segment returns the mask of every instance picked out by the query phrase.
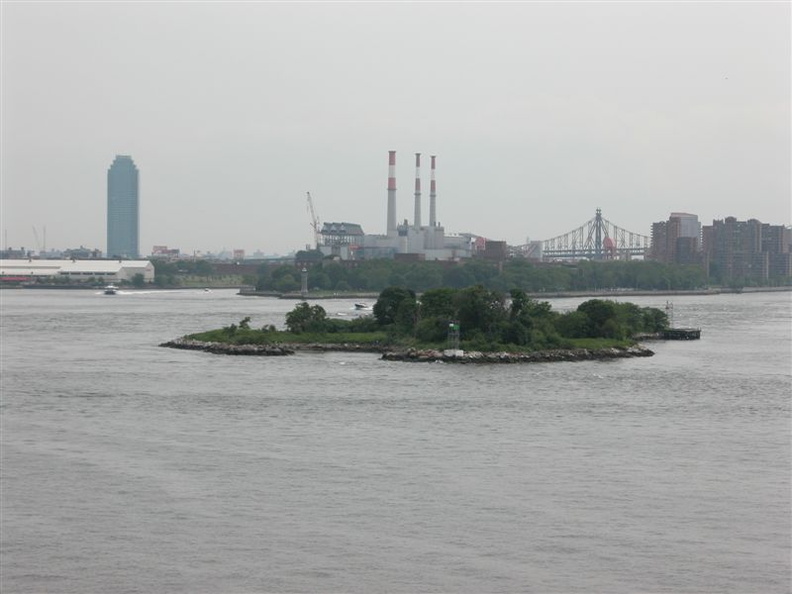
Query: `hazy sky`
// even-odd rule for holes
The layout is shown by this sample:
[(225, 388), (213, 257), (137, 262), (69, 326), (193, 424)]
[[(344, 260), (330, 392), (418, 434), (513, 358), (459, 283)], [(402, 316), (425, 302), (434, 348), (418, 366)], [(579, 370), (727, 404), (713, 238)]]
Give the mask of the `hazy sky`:
[(438, 218), (448, 232), (470, 232), (515, 244), (558, 236), (587, 222), (599, 206), (607, 219), (628, 230), (648, 235), (651, 224), (678, 210), (697, 214), (704, 224), (727, 216), (790, 225), (790, 2), (511, 2), (275, 3), (239, 2), (2, 2), (2, 226), (8, 246), (35, 248), (33, 228), (46, 229), (47, 248), (106, 247), (106, 171), (116, 154), (131, 154), (141, 173), (141, 252), (161, 243), (188, 252), (238, 248), (285, 254), (312, 241), (305, 195), (311, 191), (320, 220), (358, 222), (368, 234), (386, 231), (387, 151), (397, 150), (397, 219), (413, 218), (414, 152), (423, 153), (423, 223), (428, 222), (429, 154), (437, 154)]

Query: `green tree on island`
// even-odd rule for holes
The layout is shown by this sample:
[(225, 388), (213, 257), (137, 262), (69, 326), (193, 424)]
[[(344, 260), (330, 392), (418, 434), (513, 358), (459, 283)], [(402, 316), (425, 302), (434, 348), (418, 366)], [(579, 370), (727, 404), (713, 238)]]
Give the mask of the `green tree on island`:
[(381, 292), (371, 315), (350, 319), (329, 319), (323, 307), (302, 302), (286, 315), (286, 332), (280, 332), (271, 327), (255, 330), (250, 328), (250, 317), (221, 330), (192, 335), (197, 340), (230, 342), (234, 344), (259, 344), (290, 341), (335, 343), (382, 344), (443, 348), (447, 342), (449, 324), (459, 325), (462, 348), (466, 350), (491, 351), (531, 351), (558, 348), (616, 346), (627, 346), (637, 334), (658, 332), (668, 327), (666, 312), (633, 304), (599, 299), (585, 301), (574, 311), (560, 313), (553, 311), (549, 303), (532, 299), (521, 289), (512, 289), (508, 295), (477, 285), (463, 289), (440, 288), (427, 291), (418, 298), (414, 292), (397, 286), (388, 287)]
[(327, 317), (326, 312), (321, 306), (317, 305), (311, 306), (305, 302), (301, 302), (290, 312), (286, 316), (286, 326), (289, 332), (297, 334), (308, 332), (324, 332), (326, 328)]
[(460, 323), (462, 340), (479, 348), (495, 347), (501, 345), (535, 348), (552, 348), (570, 344), (569, 339), (602, 339), (625, 340), (636, 334), (657, 332), (668, 326), (666, 313), (654, 308), (640, 308), (634, 304), (595, 299), (581, 303), (576, 311), (560, 314), (553, 311), (549, 303), (532, 299), (521, 289), (511, 289), (508, 298), (499, 292), (477, 285), (463, 289), (437, 289), (426, 291), (418, 300), (413, 292), (397, 287), (390, 287), (382, 291), (374, 309), (374, 317), (378, 326), (398, 336), (405, 337), (413, 336), (421, 342), (440, 343), (446, 339), (448, 324)]

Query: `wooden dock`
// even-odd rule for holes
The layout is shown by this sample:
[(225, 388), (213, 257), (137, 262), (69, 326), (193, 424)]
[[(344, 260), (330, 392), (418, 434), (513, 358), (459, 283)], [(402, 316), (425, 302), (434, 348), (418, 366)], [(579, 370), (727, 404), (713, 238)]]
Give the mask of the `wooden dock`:
[(701, 328), (668, 328), (662, 332), (662, 338), (668, 340), (696, 340), (701, 338)]

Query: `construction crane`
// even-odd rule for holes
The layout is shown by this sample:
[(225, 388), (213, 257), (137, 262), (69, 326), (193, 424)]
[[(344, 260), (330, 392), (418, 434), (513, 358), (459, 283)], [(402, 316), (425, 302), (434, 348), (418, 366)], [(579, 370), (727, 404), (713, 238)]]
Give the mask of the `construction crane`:
[(32, 228), (35, 240), (37, 252), (40, 256), (42, 252), (42, 247), (39, 239), (39, 235), (37, 230), (35, 226), (32, 227)]
[(315, 248), (318, 249), (320, 242), (321, 235), (320, 230), (320, 222), (316, 214), (312, 198), (310, 192), (307, 192), (307, 205), (308, 211), (310, 218), (310, 225), (313, 229), (314, 235)]

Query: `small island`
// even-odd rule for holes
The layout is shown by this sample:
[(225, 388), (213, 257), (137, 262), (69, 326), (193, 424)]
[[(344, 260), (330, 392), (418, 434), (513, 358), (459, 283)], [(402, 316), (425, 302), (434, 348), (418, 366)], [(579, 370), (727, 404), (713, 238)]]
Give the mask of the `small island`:
[(638, 337), (659, 337), (670, 328), (668, 317), (662, 310), (602, 299), (592, 299), (580, 304), (576, 310), (562, 313), (553, 311), (549, 303), (532, 299), (523, 290), (515, 289), (506, 294), (479, 285), (463, 289), (442, 288), (426, 291), (420, 295), (401, 287), (389, 287), (380, 293), (371, 314), (351, 319), (330, 319), (323, 307), (302, 302), (286, 315), (285, 330), (279, 330), (272, 325), (254, 328), (249, 317), (223, 328), (193, 334), (163, 343), (159, 346), (229, 355), (284, 356), (300, 351), (338, 351), (379, 353), (384, 360), (462, 363), (508, 363), (591, 360), (652, 356), (653, 351), (637, 343)]

